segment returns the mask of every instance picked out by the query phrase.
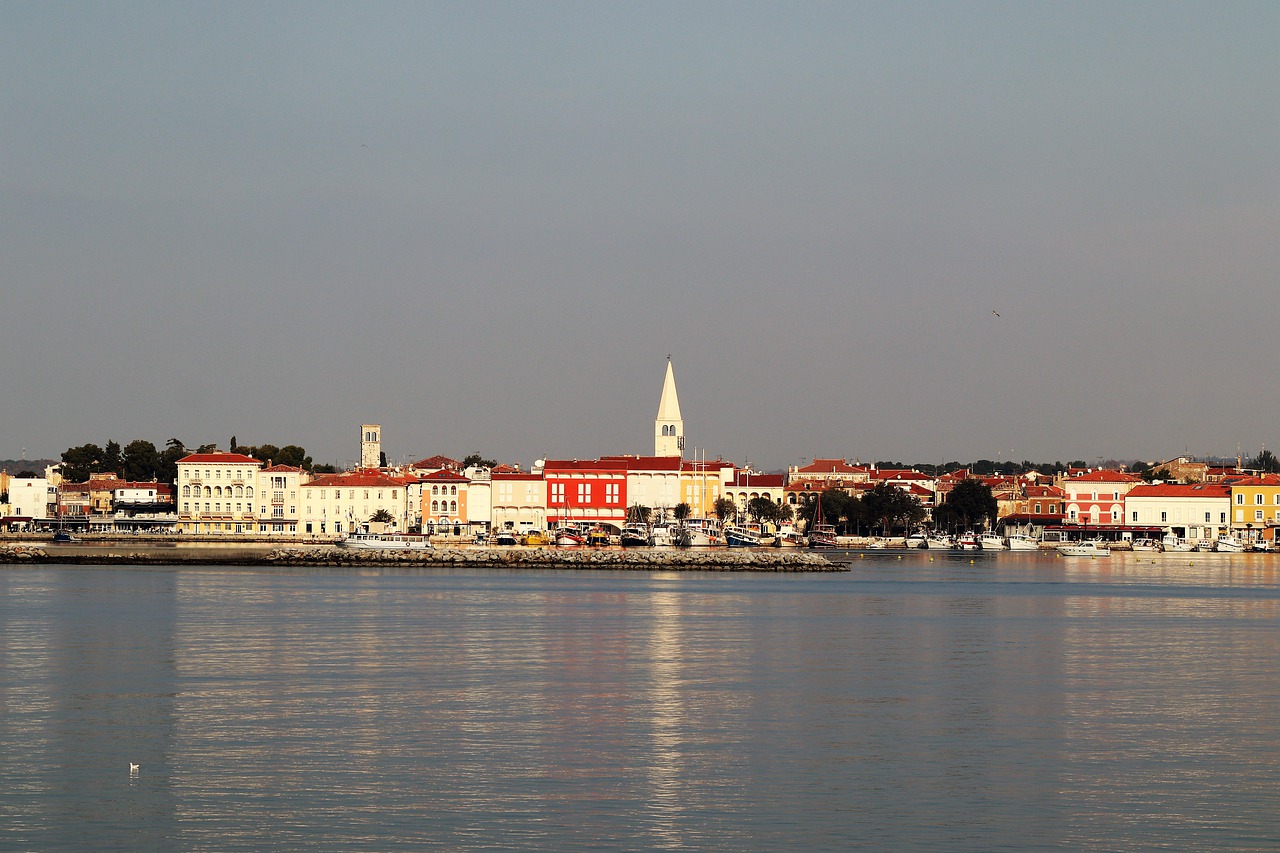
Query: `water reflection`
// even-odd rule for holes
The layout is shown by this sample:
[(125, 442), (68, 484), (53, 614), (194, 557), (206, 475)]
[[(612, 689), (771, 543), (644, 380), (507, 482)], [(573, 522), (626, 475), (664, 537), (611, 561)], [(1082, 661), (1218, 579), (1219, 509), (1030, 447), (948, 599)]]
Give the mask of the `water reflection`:
[[(1260, 849), (1277, 843), (1273, 793), (1280, 771), (1278, 590), (1269, 563), (1130, 559), (1077, 561), (1035, 556), (977, 560), (861, 559), (848, 575), (802, 576), (520, 572), (0, 571), (0, 847), (22, 849), (186, 849), (887, 849)], [(130, 759), (143, 765), (135, 780), (126, 774)]]

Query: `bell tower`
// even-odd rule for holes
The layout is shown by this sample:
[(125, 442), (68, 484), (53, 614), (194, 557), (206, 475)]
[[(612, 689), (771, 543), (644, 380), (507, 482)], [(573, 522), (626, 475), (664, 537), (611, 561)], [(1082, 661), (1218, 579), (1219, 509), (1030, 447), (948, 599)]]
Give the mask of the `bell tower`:
[(655, 457), (683, 457), (684, 445), (684, 425), (680, 411), (672, 364), (669, 356), (658, 412), (655, 421)]
[(365, 424), (361, 426), (360, 457), (360, 468), (380, 468), (381, 454), (381, 426), (376, 424)]

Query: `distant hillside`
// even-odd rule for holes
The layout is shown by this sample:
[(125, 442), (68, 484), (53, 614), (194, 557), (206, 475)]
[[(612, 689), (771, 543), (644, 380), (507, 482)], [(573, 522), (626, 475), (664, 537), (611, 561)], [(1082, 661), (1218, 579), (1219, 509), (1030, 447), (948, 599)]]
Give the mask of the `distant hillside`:
[(15, 474), (26, 471), (32, 471), (43, 476), (46, 467), (60, 462), (60, 460), (50, 459), (34, 459), (18, 460), (9, 459), (0, 461), (0, 470), (11, 474)]

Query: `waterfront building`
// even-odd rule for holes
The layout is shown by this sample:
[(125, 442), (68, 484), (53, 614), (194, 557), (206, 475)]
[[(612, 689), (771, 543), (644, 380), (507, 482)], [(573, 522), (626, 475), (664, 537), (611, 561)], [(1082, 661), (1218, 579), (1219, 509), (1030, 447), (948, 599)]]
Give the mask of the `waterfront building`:
[(345, 535), (378, 527), (373, 517), (384, 510), (392, 520), (383, 524), (385, 531), (405, 532), (408, 528), (408, 499), (410, 479), (392, 476), (376, 469), (318, 476), (300, 485), (300, 533), (313, 536)]
[(417, 477), (417, 482), (413, 484), (413, 492), (421, 492), (415, 508), (421, 520), (421, 525), (424, 532), (468, 524), (468, 489), (470, 480), (466, 475), (444, 468)]
[(273, 535), (292, 535), (298, 533), (300, 518), (298, 507), (301, 487), (311, 476), (303, 469), (291, 466), (274, 464), (260, 470), (258, 494), (258, 533)]
[(627, 509), (636, 506), (648, 507), (651, 511), (650, 520), (655, 522), (661, 519), (670, 519), (672, 510), (681, 500), (681, 472), (685, 463), (680, 458), (672, 456), (610, 456), (602, 459), (616, 464), (626, 472)]
[(749, 501), (761, 497), (778, 505), (784, 504), (785, 476), (780, 474), (770, 474), (757, 472), (747, 469), (733, 470), (733, 477), (726, 485), (726, 496), (734, 500), (740, 514), (747, 514)]
[(711, 517), (714, 513), (715, 502), (725, 495), (726, 484), (733, 481), (735, 468), (731, 463), (716, 459), (711, 461), (701, 460), (688, 460), (683, 463), (680, 472), (680, 502), (687, 503), (691, 511), (691, 517)]
[(13, 477), (9, 482), (9, 510), (5, 521), (10, 528), (24, 528), (37, 524), (46, 523), (56, 511), (57, 499), (56, 487), (51, 485), (47, 477)]
[(177, 462), (178, 531), (183, 533), (220, 535), (257, 532), (257, 515), (255, 511), (258, 485), (258, 473), (262, 466), (260, 461), (241, 454), (216, 452), (190, 454)]
[(684, 423), (681, 415), (672, 365), (669, 357), (655, 424), (655, 456), (683, 458), (685, 445)]
[[(488, 473), (490, 509), (485, 519), (494, 530), (513, 530), (519, 533), (546, 529), (548, 525), (547, 494), (547, 483), (542, 474), (508, 470), (495, 469)], [(472, 488), (477, 483), (473, 479)]]
[(1002, 527), (1005, 535), (1019, 534), (1036, 539), (1042, 538), (1047, 527), (1061, 527), (1066, 517), (1065, 492), (1059, 487), (1028, 482), (1024, 485), (1020, 484), (1016, 491), (997, 498), (997, 525)]
[(605, 460), (546, 460), (542, 467), (547, 490), (547, 525), (552, 528), (567, 524), (584, 524), (605, 526), (620, 532), (625, 523), (628, 501), (626, 467), (615, 458)]
[(1265, 541), (1275, 544), (1275, 532), (1280, 523), (1280, 475), (1267, 474), (1258, 476), (1235, 478), (1227, 481), (1231, 496), (1230, 526), (1233, 534), (1248, 542)]
[(1228, 530), (1232, 495), (1231, 487), (1223, 484), (1207, 483), (1163, 483), (1159, 484), (1136, 484), (1124, 496), (1125, 517), (1129, 524), (1155, 526), (1175, 536), (1192, 542), (1213, 540)]
[(1059, 478), (1056, 485), (1064, 491), (1067, 520), (1084, 525), (1122, 525), (1124, 521), (1124, 497), (1131, 489), (1144, 482), (1142, 478), (1122, 471), (1105, 469), (1085, 470), (1073, 469), (1067, 476)]

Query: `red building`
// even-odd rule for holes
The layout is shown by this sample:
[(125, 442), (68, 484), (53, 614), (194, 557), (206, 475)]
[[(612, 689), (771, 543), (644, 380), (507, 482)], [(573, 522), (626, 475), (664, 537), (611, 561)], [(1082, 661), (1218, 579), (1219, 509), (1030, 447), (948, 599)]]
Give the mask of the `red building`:
[(547, 460), (543, 467), (543, 476), (546, 482), (547, 518), (548, 527), (554, 528), (563, 524), (585, 524), (606, 526), (619, 531), (625, 525), (627, 506), (627, 466), (621, 458), (596, 460)]

